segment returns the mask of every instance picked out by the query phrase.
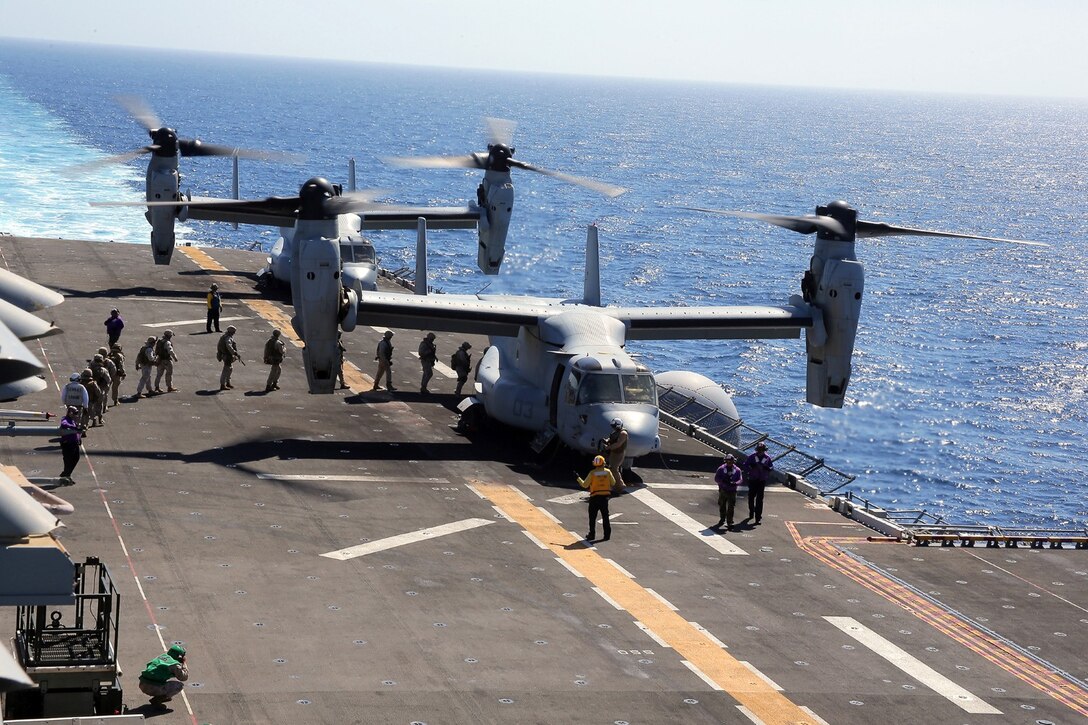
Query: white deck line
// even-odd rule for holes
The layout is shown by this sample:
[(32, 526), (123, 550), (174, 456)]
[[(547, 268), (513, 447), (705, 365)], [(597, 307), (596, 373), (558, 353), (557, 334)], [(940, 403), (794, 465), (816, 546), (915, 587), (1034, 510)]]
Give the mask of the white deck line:
[(830, 725), (828, 722), (814, 712), (810, 707), (804, 706), (799, 706), (801, 710), (811, 716), (818, 725)]
[[(206, 318), (201, 318), (197, 319), (179, 320), (178, 321), (155, 323), (143, 323), (142, 326), (149, 328), (168, 328), (173, 326), (177, 326), (197, 324), (206, 325), (207, 321)], [(247, 316), (233, 316), (231, 317), (221, 317), (219, 322), (223, 323), (244, 320), (255, 319)]]
[(471, 518), (464, 520), (422, 529), (417, 531), (398, 535), (322, 554), (320, 556), (343, 561), (438, 537), (469, 530), (494, 523), (493, 520)]
[(748, 555), (745, 551), (735, 544), (715, 532), (707, 536), (708, 527), (678, 509), (647, 489), (640, 489), (629, 494), (673, 522), (681, 528), (720, 553), (726, 555)]
[(522, 530), (523, 534), (538, 547), (544, 550), (549, 550), (549, 548), (534, 535), (530, 532), (526, 530)]
[(413, 483), (448, 484), (450, 480), (443, 478), (404, 477), (396, 477), (360, 475), (294, 474), (269, 474), (259, 473), (256, 478), (263, 480), (286, 481), (325, 481), (371, 483)]
[(565, 568), (571, 573), (578, 578), (585, 578), (585, 576), (580, 572), (560, 557), (555, 557), (555, 560)]
[(973, 714), (1001, 714), (1003, 713), (969, 692), (885, 638), (850, 617), (825, 616), (824, 619), (935, 692), (967, 712)]
[(715, 691), (724, 691), (724, 688), (714, 681), (696, 666), (687, 660), (682, 660), (682, 663), (690, 670)]
[(591, 587), (598, 595), (614, 608), (620, 611), (624, 611), (623, 607), (598, 587)]
[(652, 629), (643, 623), (634, 619), (634, 623), (640, 630), (646, 634), (660, 647), (668, 649), (672, 649), (671, 645), (670, 645), (659, 637)]
[[(456, 378), (456, 371), (441, 362), (436, 361), (434, 368), (440, 374), (447, 378), (453, 379)], [(418, 359), (419, 357), (418, 351), (412, 351), (410, 354)]]
[(645, 591), (650, 594), (659, 601), (671, 610), (675, 612), (675, 611), (679, 611), (678, 608), (653, 589), (649, 588), (644, 588)]
[(623, 574), (632, 580), (636, 580), (636, 577), (612, 559), (605, 558), (605, 562), (606, 561)]
[(695, 621), (689, 621), (689, 624), (711, 641), (723, 649), (729, 649), (727, 645), (715, 636), (707, 629)]
[(588, 492), (580, 492), (578, 493), (567, 494), (548, 499), (546, 500), (550, 503), (555, 503), (567, 505), (581, 502), (586, 500), (588, 496)]
[(737, 705), (737, 709), (749, 720), (756, 725), (766, 725), (764, 721), (758, 717), (743, 705)]
[(758, 677), (774, 690), (782, 692), (784, 689), (757, 668), (749, 662), (740, 660), (737, 661)]

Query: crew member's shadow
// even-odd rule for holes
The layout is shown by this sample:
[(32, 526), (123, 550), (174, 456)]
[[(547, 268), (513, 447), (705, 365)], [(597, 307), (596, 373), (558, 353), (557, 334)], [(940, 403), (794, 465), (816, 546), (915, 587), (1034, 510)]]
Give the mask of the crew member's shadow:
[(146, 719), (148, 719), (172, 713), (174, 711), (169, 705), (157, 706), (146, 703), (142, 705), (134, 708), (128, 708), (125, 714), (142, 715)]

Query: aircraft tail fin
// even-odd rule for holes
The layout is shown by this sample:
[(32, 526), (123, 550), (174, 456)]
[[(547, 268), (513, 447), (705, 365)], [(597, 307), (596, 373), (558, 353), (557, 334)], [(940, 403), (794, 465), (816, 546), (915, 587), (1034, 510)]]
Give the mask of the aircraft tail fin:
[(416, 295), (426, 295), (428, 291), (427, 248), (427, 220), (423, 217), (418, 217), (417, 223), (416, 268), (415, 272), (414, 289)]
[(583, 304), (601, 307), (598, 230), (597, 225), (589, 225), (587, 233)]

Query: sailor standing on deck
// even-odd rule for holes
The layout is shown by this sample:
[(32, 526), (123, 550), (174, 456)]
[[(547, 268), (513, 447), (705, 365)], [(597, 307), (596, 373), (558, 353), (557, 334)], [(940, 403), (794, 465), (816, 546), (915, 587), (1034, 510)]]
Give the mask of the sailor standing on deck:
[(218, 285), (213, 283), (210, 288), (207, 298), (207, 311), (206, 332), (210, 334), (213, 330), (213, 323), (215, 332), (220, 332), (220, 315), (222, 303), (220, 294), (218, 291)]
[(385, 376), (387, 389), (394, 392), (396, 389), (392, 384), (391, 375), (393, 347), (392, 343), (393, 331), (386, 330), (382, 340), (377, 344), (375, 361), (376, 359), (378, 363), (378, 368), (374, 378), (372, 389), (374, 391), (380, 390), (380, 380), (384, 373)]
[(173, 363), (178, 360), (172, 346), (173, 331), (166, 330), (156, 344), (155, 349), (158, 370), (156, 376), (154, 389), (156, 393), (162, 393), (160, 382), (165, 374), (167, 392), (178, 392), (172, 385)]
[(285, 358), (286, 350), (285, 344), (281, 338), (281, 332), (278, 330), (273, 330), (269, 339), (266, 343), (264, 350), (264, 362), (270, 365), (270, 371), (266, 383), (265, 391), (268, 392), (279, 389), (278, 380), (281, 373), (281, 364)]
[(468, 352), (471, 348), (471, 344), (465, 340), (451, 358), (451, 368), (457, 373), (457, 383), (455, 391), (455, 395), (461, 395), (463, 387), (467, 381), (469, 372), (471, 369), (471, 354)]
[(110, 310), (110, 317), (105, 320), (104, 325), (107, 331), (108, 345), (116, 344), (124, 327), (124, 322), (119, 314), (119, 310), (115, 308)]
[(63, 468), (60, 478), (63, 483), (71, 486), (74, 482), (71, 476), (80, 458), (80, 446), (81, 436), (80, 411), (75, 406), (69, 406), (64, 417), (60, 420), (60, 441), (63, 463)]
[(429, 332), (420, 343), (418, 349), (418, 353), (422, 369), (422, 374), (420, 390), (421, 394), (429, 394), (428, 384), (433, 375), (434, 368), (437, 362), (437, 349), (434, 341), (436, 336), (433, 332)]
[(218, 341), (217, 350), (217, 360), (222, 361), (222, 367), (219, 390), (233, 389), (231, 378), (233, 370), (233, 364), (236, 360), (240, 360), (240, 356), (234, 336), (237, 329), (233, 326), (228, 326), (225, 332)]
[(156, 367), (157, 359), (155, 351), (157, 339), (153, 336), (149, 336), (140, 350), (135, 360), (135, 367), (141, 374), (134, 397), (138, 399), (141, 395), (150, 396), (152, 387), (150, 375), (152, 367)]
[(625, 459), (629, 436), (623, 425), (622, 420), (618, 417), (612, 419), (610, 423), (612, 431), (608, 438), (603, 441), (603, 448), (608, 454), (608, 464), (616, 483), (617, 489), (622, 489), (625, 485), (622, 478), (622, 467)]
[(82, 411), (88, 407), (89, 403), (89, 395), (87, 389), (82, 385), (80, 373), (73, 372), (70, 376), (70, 382), (62, 389), (61, 400), (62, 404), (69, 408), (75, 408), (78, 418), (82, 418)]
[(756, 445), (755, 452), (747, 457), (744, 463), (745, 476), (748, 484), (748, 518), (754, 518), (754, 524), (760, 524), (762, 515), (765, 488), (773, 468), (773, 461), (767, 453), (767, 446), (761, 442)]
[(120, 382), (127, 376), (124, 366), (125, 362), (125, 357), (120, 344), (114, 343), (111, 347), (107, 358), (113, 362), (117, 375), (113, 378), (111, 391), (112, 395), (112, 401), (114, 405), (118, 404)]
[(606, 541), (610, 539), (611, 528), (609, 516), (608, 503), (615, 481), (611, 471), (606, 468), (606, 462), (604, 456), (598, 455), (593, 459), (593, 469), (585, 478), (577, 477), (579, 485), (589, 490), (590, 495), (588, 512), (589, 516), (589, 532), (585, 539), (591, 543), (595, 540), (596, 518), (599, 511), (602, 517), (604, 536), (602, 540)]
[(712, 528), (717, 529), (721, 527), (724, 522), (729, 530), (733, 530), (736, 499), (738, 489), (742, 482), (743, 478), (740, 468), (735, 465), (735, 458), (731, 455), (726, 455), (721, 466), (717, 470), (715, 474), (715, 481), (718, 487), (718, 500), (720, 516), (719, 521)]
[(189, 674), (186, 664), (186, 650), (180, 645), (173, 645), (164, 653), (149, 662), (139, 677), (139, 690), (150, 697), (150, 704), (158, 707), (169, 701), (184, 689), (184, 681), (188, 680)]

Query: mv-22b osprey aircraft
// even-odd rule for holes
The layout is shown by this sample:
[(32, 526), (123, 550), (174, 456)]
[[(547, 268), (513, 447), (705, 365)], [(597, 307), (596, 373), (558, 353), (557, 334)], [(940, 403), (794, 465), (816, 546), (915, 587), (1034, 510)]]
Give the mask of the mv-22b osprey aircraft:
[[(478, 194), (479, 206), (453, 207), (412, 207), (375, 203), (375, 192), (345, 191), (320, 176), (304, 182), (297, 196), (274, 197), (258, 200), (200, 198), (156, 201), (96, 203), (103, 206), (147, 206), (150, 214), (164, 210), (170, 219), (185, 218), (280, 227), (283, 235), (277, 244), (280, 267), (289, 266), (295, 331), (304, 343), (304, 357), (310, 393), (333, 393), (338, 356), (337, 331), (354, 329), (358, 296), (364, 289), (375, 289), (376, 275), (344, 277), (342, 246), (354, 250), (362, 241), (359, 232), (368, 229), (414, 229), (421, 217), (431, 229), (479, 227), (479, 262), (482, 272), (495, 275), (501, 265), (513, 202), (510, 168), (522, 168), (580, 185), (614, 197), (625, 189), (513, 161), (509, 137), (513, 123), (490, 121), (495, 138), (488, 153), (437, 161), (433, 159), (402, 160), (405, 165), (466, 165), (468, 158), (485, 170)], [(290, 259), (290, 265), (282, 265), (284, 258)]]
[(947, 236), (1036, 245), (1040, 243), (899, 227), (857, 220), (857, 212), (842, 201), (817, 208), (815, 216), (798, 217), (698, 209), (757, 219), (816, 237), (814, 252), (802, 283), (802, 294), (791, 296), (787, 305), (654, 308), (602, 307), (599, 278), (597, 228), (589, 226), (583, 299), (573, 300), (486, 295), (415, 295), (363, 292), (358, 314), (371, 325), (490, 335), (491, 345), (483, 355), (476, 374), (477, 395), (461, 408), (467, 415), (477, 403), (496, 421), (537, 433), (538, 438), (554, 437), (576, 452), (593, 453), (610, 431), (610, 420), (620, 417), (629, 433), (628, 458), (641, 456), (659, 448), (655, 376), (625, 350), (628, 340), (667, 339), (745, 339), (798, 337), (802, 329), (806, 333), (807, 401), (821, 407), (842, 407), (851, 375), (851, 361), (864, 289), (863, 267), (855, 255), (855, 238), (891, 235)]

